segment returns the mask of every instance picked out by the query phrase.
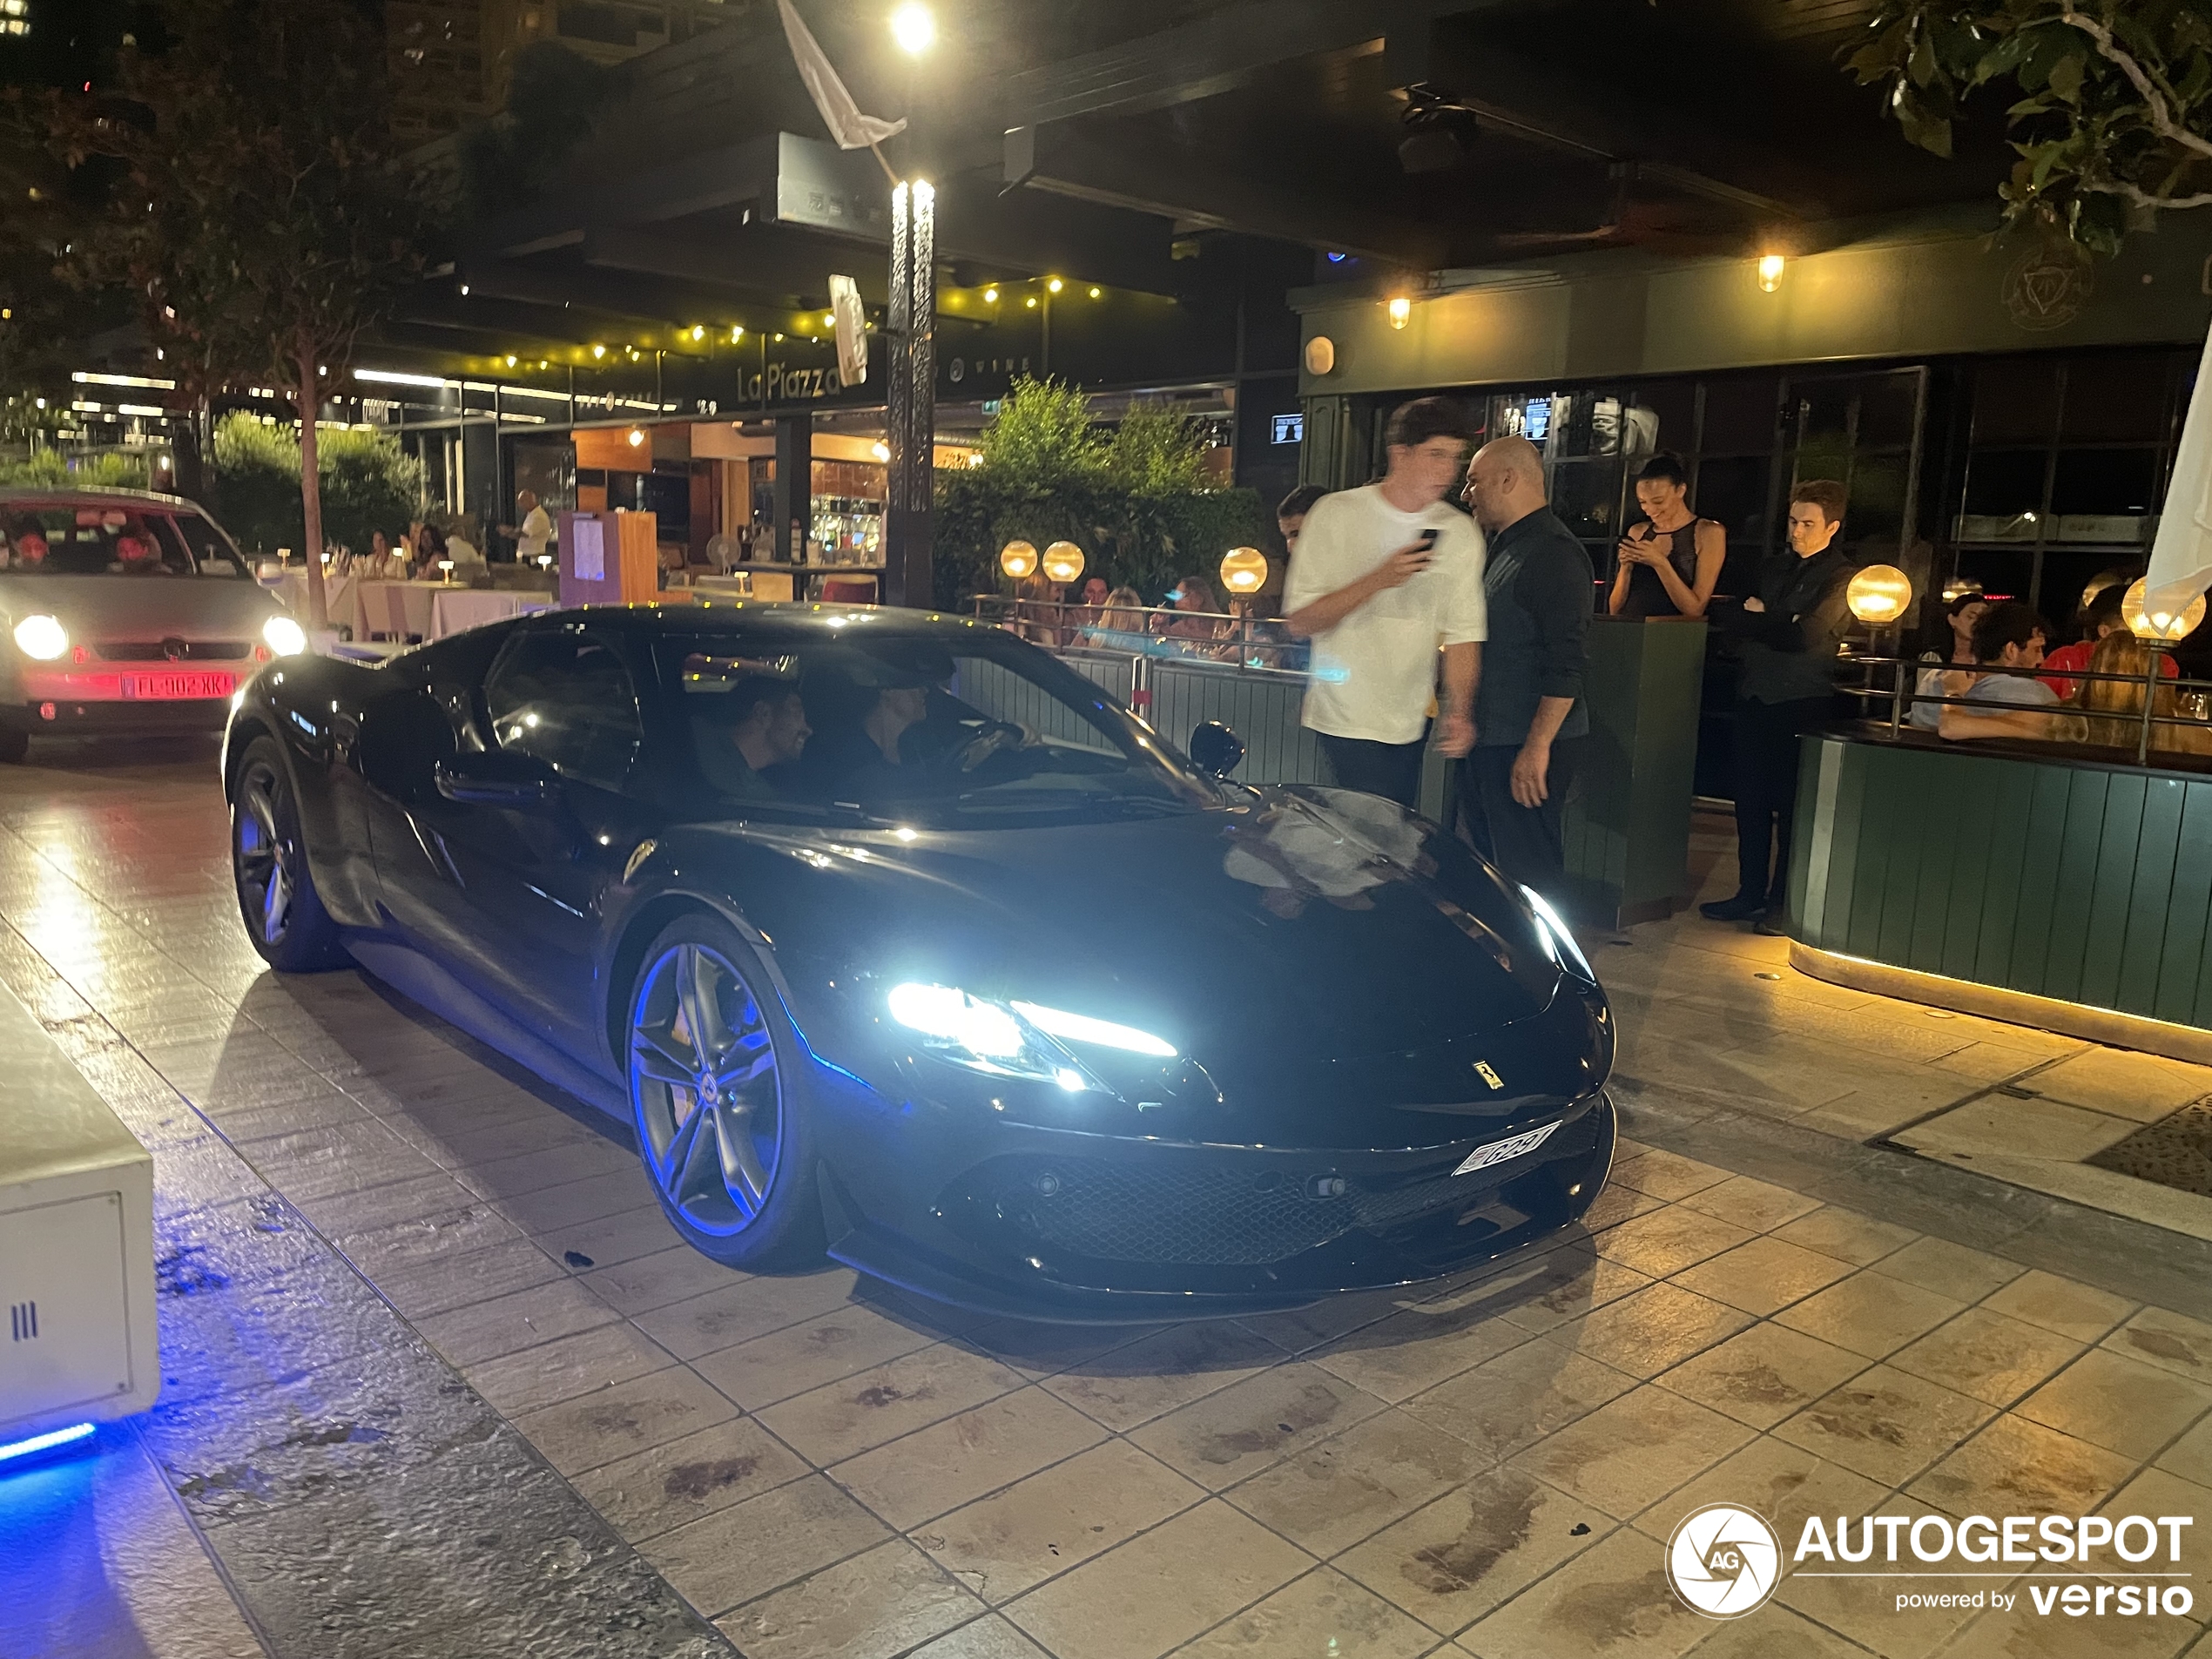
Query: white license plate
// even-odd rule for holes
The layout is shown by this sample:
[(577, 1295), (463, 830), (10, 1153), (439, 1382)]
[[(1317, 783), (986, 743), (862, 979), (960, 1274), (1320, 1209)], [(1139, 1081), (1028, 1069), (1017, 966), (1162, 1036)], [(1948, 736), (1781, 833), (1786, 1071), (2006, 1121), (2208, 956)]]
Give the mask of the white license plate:
[(1557, 1122), (1478, 1148), (1453, 1171), (1455, 1177), (1487, 1168), (1533, 1151), (1545, 1141), (1560, 1125)]
[(212, 699), (229, 697), (233, 690), (233, 678), (228, 672), (172, 672), (148, 674), (127, 674), (121, 677), (122, 696), (129, 699), (177, 700)]

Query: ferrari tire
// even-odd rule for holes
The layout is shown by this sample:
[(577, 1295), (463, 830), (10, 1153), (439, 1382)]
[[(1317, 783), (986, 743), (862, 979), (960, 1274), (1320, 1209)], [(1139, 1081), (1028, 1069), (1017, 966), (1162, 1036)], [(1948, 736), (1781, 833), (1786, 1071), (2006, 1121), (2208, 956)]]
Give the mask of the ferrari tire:
[(309, 867), (295, 799), (281, 754), (274, 740), (265, 736), (251, 743), (241, 760), (233, 792), (230, 840), (234, 882), (245, 925), (258, 954), (274, 969), (288, 973), (320, 971), (345, 965), (348, 960), (334, 924), (321, 904)]
[(24, 761), (27, 754), (30, 740), (29, 732), (19, 727), (0, 727), (0, 764), (18, 764)]
[(792, 1264), (818, 1256), (823, 1244), (812, 1120), (800, 1080), (800, 1044), (759, 957), (728, 923), (703, 912), (681, 917), (663, 930), (644, 952), (621, 1028), (623, 1064), (641, 1161), (664, 1214), (687, 1243), (716, 1261), (748, 1269)]

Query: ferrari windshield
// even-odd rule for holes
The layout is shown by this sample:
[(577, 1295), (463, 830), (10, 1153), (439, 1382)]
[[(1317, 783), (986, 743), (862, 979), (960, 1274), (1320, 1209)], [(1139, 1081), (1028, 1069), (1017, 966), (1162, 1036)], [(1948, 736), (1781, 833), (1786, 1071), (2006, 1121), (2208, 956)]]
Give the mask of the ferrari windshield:
[(113, 575), (138, 577), (212, 577), (240, 581), (252, 580), (249, 573), (223, 536), (196, 513), (130, 503), (97, 506), (0, 504), (0, 571), (10, 575)]
[(706, 635), (664, 640), (664, 673), (677, 686), (700, 772), (719, 795), (760, 807), (790, 806), (802, 813), (840, 810), (936, 826), (1104, 820), (1205, 810), (1218, 804), (1217, 792), (1082, 677), (1049, 656), (1002, 634), (981, 631), (956, 641), (860, 633), (819, 644), (817, 637)]

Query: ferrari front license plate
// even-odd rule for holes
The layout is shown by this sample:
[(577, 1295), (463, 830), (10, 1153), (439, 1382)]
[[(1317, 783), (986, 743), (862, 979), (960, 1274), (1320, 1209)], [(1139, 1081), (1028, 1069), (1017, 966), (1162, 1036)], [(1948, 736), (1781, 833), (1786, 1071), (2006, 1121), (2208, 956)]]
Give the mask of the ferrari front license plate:
[(233, 687), (231, 675), (220, 672), (180, 672), (125, 675), (121, 677), (122, 696), (128, 699), (148, 700), (212, 699), (230, 697)]
[(1536, 1150), (1560, 1125), (1557, 1122), (1527, 1132), (1478, 1148), (1454, 1170), (1453, 1176), (1463, 1175), (1507, 1161)]

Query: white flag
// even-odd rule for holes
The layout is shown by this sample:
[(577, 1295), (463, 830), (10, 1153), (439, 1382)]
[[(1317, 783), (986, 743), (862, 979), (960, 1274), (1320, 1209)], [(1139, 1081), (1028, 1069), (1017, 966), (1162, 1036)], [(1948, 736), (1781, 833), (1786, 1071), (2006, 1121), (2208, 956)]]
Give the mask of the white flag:
[(847, 388), (857, 388), (867, 381), (868, 352), (864, 305), (855, 280), (846, 275), (831, 274), (828, 280), (832, 311), (835, 320), (835, 333), (841, 384)]
[(855, 102), (790, 0), (778, 0), (780, 17), (799, 74), (831, 133), (840, 148), (849, 150), (870, 147), (905, 130), (907, 121), (888, 122), (860, 113)]
[(2146, 575), (2146, 607), (2177, 614), (2212, 584), (2212, 338), (2209, 338), (2191, 398)]

